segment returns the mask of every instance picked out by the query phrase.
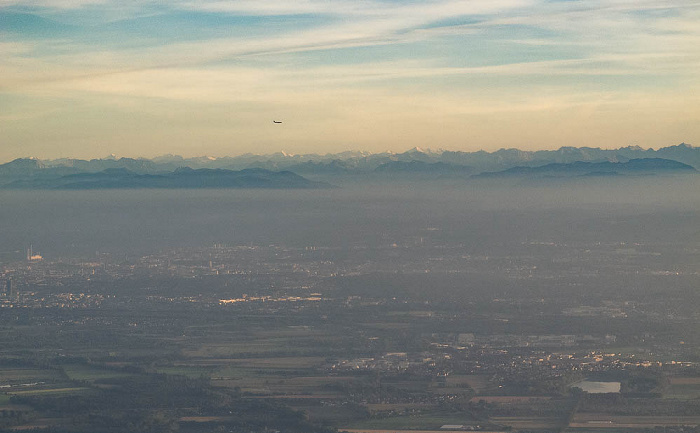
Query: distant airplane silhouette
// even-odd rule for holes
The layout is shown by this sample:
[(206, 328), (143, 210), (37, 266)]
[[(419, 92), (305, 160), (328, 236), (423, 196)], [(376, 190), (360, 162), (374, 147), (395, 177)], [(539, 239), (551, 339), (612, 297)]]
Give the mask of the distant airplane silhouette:
[(273, 123), (277, 124), (281, 124), (283, 122), (281, 121), (277, 121), (273, 120)]

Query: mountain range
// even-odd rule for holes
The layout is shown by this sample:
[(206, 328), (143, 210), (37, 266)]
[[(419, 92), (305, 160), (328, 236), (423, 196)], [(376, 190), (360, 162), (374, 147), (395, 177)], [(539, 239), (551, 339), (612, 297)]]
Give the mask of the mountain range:
[(632, 176), (665, 174), (696, 173), (696, 169), (689, 165), (677, 161), (660, 158), (644, 158), (640, 159), (633, 159), (626, 162), (591, 162), (579, 161), (572, 163), (553, 163), (535, 167), (526, 167), (520, 166), (497, 172), (484, 172), (474, 176), (481, 178), (536, 177), (567, 177), (590, 176), (618, 176), (623, 175)]
[[(264, 155), (247, 154), (230, 157), (204, 157), (186, 158), (175, 155), (166, 155), (150, 159), (109, 157), (89, 160), (71, 159), (40, 160), (35, 158), (22, 158), (0, 165), (0, 186), (6, 188), (115, 188), (125, 184), (129, 187), (263, 187), (267, 188), (318, 187), (311, 179), (327, 181), (341, 177), (381, 179), (425, 179), (481, 177), (614, 175), (689, 173), (700, 168), (700, 148), (682, 143), (654, 150), (633, 146), (610, 149), (586, 147), (562, 147), (556, 150), (525, 151), (517, 149), (502, 149), (492, 152), (437, 151), (414, 148), (402, 153), (349, 151), (335, 154), (309, 154), (297, 155), (281, 152)], [(283, 176), (273, 174), (283, 172)]]

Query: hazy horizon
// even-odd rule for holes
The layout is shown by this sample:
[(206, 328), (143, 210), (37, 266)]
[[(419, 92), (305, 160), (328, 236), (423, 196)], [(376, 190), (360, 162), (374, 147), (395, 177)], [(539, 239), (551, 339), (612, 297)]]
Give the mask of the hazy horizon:
[(252, 242), (259, 245), (275, 244), (295, 246), (313, 245), (330, 247), (339, 246), (391, 244), (392, 240), (410, 238), (430, 227), (441, 228), (430, 235), (448, 243), (460, 242), (488, 247), (531, 239), (549, 241), (603, 239), (631, 242), (649, 239), (679, 242), (698, 238), (697, 222), (700, 197), (697, 178), (653, 178), (619, 179), (610, 184), (606, 179), (591, 179), (584, 182), (509, 184), (472, 182), (462, 183), (375, 183), (370, 190), (364, 185), (345, 184), (343, 188), (324, 190), (149, 190), (35, 191), (0, 190), (0, 199), (6, 204), (0, 211), (0, 219), (6, 222), (0, 231), (3, 258), (22, 258), (23, 252), (31, 243), (37, 252), (48, 252), (53, 259), (62, 255), (80, 255), (96, 250), (137, 254), (158, 251), (163, 248), (219, 244), (244, 245)]

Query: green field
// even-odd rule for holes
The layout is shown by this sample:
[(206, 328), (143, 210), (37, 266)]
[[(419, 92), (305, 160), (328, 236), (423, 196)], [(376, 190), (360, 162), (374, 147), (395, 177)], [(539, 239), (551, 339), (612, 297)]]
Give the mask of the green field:
[(415, 429), (428, 430), (438, 430), (441, 426), (446, 424), (469, 425), (476, 425), (481, 423), (470, 419), (468, 416), (457, 414), (440, 414), (435, 412), (413, 416), (400, 416), (366, 420), (353, 423), (350, 425), (343, 426), (344, 428), (363, 429), (404, 429), (411, 430)]
[(54, 369), (15, 368), (2, 368), (0, 371), (0, 385), (9, 384), (18, 384), (35, 382), (50, 381), (61, 378), (61, 374), (60, 370)]
[(103, 368), (98, 368), (87, 365), (73, 364), (62, 367), (66, 375), (70, 380), (87, 381), (91, 382), (102, 379), (125, 377), (130, 375), (129, 373)]
[(14, 392), (11, 394), (18, 395), (27, 395), (50, 394), (74, 394), (86, 392), (91, 390), (90, 388), (76, 387), (67, 387), (65, 388), (41, 389), (21, 391)]
[(227, 365), (213, 371), (211, 374), (211, 377), (219, 380), (239, 380), (244, 379), (257, 378), (265, 376), (267, 374), (264, 372), (256, 372), (256, 369), (236, 366), (232, 365)]
[(211, 377), (214, 367), (188, 366), (169, 366), (165, 367), (160, 367), (155, 369), (155, 372), (162, 374), (183, 376), (191, 378)]
[(695, 399), (700, 398), (700, 385), (694, 384), (671, 384), (668, 388), (664, 393), (664, 398), (677, 399)]

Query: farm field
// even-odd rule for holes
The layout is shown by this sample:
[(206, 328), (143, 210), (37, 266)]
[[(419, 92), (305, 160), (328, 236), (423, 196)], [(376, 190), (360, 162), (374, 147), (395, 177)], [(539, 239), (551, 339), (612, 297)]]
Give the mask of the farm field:
[(600, 428), (652, 428), (655, 426), (671, 426), (694, 425), (700, 425), (700, 416), (630, 416), (612, 415), (604, 413), (577, 413), (573, 419), (569, 426), (577, 428), (593, 427)]
[(102, 379), (115, 378), (130, 376), (131, 375), (114, 369), (104, 368), (99, 368), (87, 365), (77, 364), (70, 364), (63, 367), (63, 371), (69, 380), (94, 382), (94, 381)]
[(485, 375), (464, 375), (454, 374), (446, 377), (446, 387), (462, 387), (466, 386), (472, 388), (474, 392), (478, 394), (484, 391), (489, 385), (489, 376)]
[(511, 427), (514, 430), (550, 429), (562, 428), (562, 421), (557, 419), (538, 417), (494, 417), (490, 420), (495, 423)]
[(81, 393), (90, 391), (90, 388), (74, 387), (67, 387), (63, 388), (34, 389), (30, 390), (13, 392), (11, 395), (25, 396), (30, 395), (41, 395), (52, 394), (69, 395)]
[(350, 426), (340, 428), (341, 431), (347, 428), (366, 430), (369, 429), (426, 430), (439, 430), (442, 425), (450, 424), (451, 425), (470, 425), (475, 426), (481, 423), (470, 419), (466, 416), (457, 414), (443, 414), (431, 413), (417, 416), (405, 417), (392, 417), (358, 422)]
[(56, 381), (57, 380), (63, 379), (61, 371), (57, 369), (38, 369), (22, 368), (0, 367), (0, 387), (26, 386), (29, 383)]
[(210, 377), (214, 367), (191, 366), (183, 365), (177, 365), (175, 366), (166, 366), (158, 367), (154, 369), (155, 372), (160, 374), (173, 375), (183, 376), (191, 378)]
[(669, 380), (669, 384), (667, 388), (664, 392), (664, 398), (674, 399), (689, 400), (700, 398), (700, 377), (671, 377)]
[[(340, 432), (357, 433), (445, 433), (446, 430), (410, 430), (392, 429), (388, 430), (374, 429), (344, 429)], [(480, 431), (480, 433), (503, 433), (499, 431), (497, 431)]]
[(7, 430), (12, 431), (40, 431), (47, 428), (69, 422), (69, 419), (61, 418), (38, 418), (24, 425), (19, 426), (15, 426), (7, 428)]
[(688, 386), (695, 385), (700, 386), (700, 377), (670, 377), (669, 380), (670, 385), (674, 386), (675, 385)]
[(475, 396), (469, 401), (476, 402), (483, 401), (487, 403), (528, 403), (533, 402), (533, 403), (551, 400), (553, 397), (539, 396)]

